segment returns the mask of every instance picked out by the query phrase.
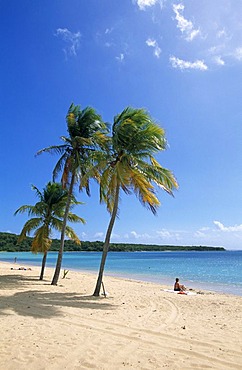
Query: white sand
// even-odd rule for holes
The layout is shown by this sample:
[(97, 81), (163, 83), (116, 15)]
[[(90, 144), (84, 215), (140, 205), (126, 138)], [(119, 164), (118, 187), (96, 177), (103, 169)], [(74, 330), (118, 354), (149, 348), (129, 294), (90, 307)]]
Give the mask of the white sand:
[(18, 268), (18, 265), (0, 263), (0, 323), (1, 327), (0, 346), (0, 370), (83, 369), (165, 369), (242, 369), (242, 297), (205, 292), (191, 296), (173, 294), (163, 291), (161, 286), (150, 283), (138, 282), (110, 277), (104, 277), (105, 287), (109, 294), (107, 298), (92, 296), (96, 281), (95, 275), (70, 271), (65, 279), (60, 278), (58, 286), (50, 286), (53, 270), (47, 269), (44, 282), (38, 281), (39, 267), (32, 267), (31, 271), (10, 270), (10, 267)]

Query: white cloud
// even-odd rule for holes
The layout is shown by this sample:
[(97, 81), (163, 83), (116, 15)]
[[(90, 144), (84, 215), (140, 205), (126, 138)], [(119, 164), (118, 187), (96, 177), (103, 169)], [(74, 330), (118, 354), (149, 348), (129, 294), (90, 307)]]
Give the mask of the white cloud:
[[(168, 229), (164, 228), (156, 230), (141, 231), (135, 230), (127, 232), (123, 234), (119, 233), (119, 234), (113, 233), (111, 237), (112, 242), (122, 243), (122, 242), (147, 244), (164, 245), (192, 245), (223, 246), (227, 249), (241, 249), (242, 241), (242, 224), (240, 225), (226, 226), (219, 221), (214, 221), (212, 227), (202, 227), (196, 230), (190, 229)], [(103, 240), (105, 234), (102, 232), (97, 232), (96, 234), (81, 240)]]
[(184, 34), (185, 35), (185, 39), (188, 41), (191, 41), (201, 33), (199, 29), (195, 29), (193, 23), (185, 18), (182, 13), (183, 13), (184, 9), (184, 5), (180, 3), (181, 4), (173, 4), (173, 10), (176, 15), (175, 18), (177, 21), (177, 28), (179, 28), (183, 35)]
[(228, 40), (229, 38), (230, 40), (230, 38), (227, 33), (225, 29), (224, 28), (219, 30), (218, 30), (216, 34), (216, 37), (219, 39), (224, 38)]
[(147, 233), (138, 234), (136, 231), (131, 231), (130, 233), (132, 237), (134, 237), (136, 239), (149, 239), (152, 237)]
[(109, 42), (105, 42), (104, 46), (105, 44), (105, 47), (109, 48), (113, 46), (113, 44)]
[(205, 238), (206, 237), (206, 233), (203, 232), (199, 230), (194, 233), (194, 237), (199, 238)]
[(186, 38), (187, 41), (191, 41), (197, 36), (200, 34), (200, 30), (197, 29), (196, 31), (195, 29), (193, 30), (189, 33), (188, 34)]
[(115, 240), (113, 239), (119, 240), (120, 239), (120, 235), (115, 233), (112, 233), (111, 238), (111, 240)]
[(118, 60), (119, 62), (123, 62), (125, 57), (123, 53), (120, 53), (120, 55), (115, 57), (117, 61)]
[(66, 55), (72, 55), (76, 56), (78, 48), (79, 48), (80, 44), (81, 34), (78, 30), (77, 34), (70, 31), (66, 28), (62, 29), (63, 28), (58, 28), (56, 31), (56, 32), (55, 36), (60, 37), (61, 37), (63, 41), (67, 44), (67, 47), (63, 49)]
[(242, 47), (238, 47), (232, 50), (228, 50), (228, 49), (229, 48), (224, 45), (217, 45), (219, 46), (214, 46), (212, 47), (208, 50), (209, 54), (213, 55), (212, 57), (212, 61), (218, 65), (222, 66), (225, 65), (224, 57), (225, 58), (227, 59), (227, 62), (233, 60), (240, 62), (242, 61)]
[(225, 63), (223, 59), (222, 60), (221, 56), (215, 56), (213, 59), (216, 64), (221, 66), (225, 65)]
[(136, 2), (140, 10), (146, 10), (146, 8), (153, 6), (157, 4), (160, 4), (161, 8), (163, 5), (163, 1), (161, 0), (134, 0), (135, 4)]
[(201, 228), (193, 233), (193, 240), (196, 240), (196, 245), (200, 244), (200, 245), (223, 246), (227, 249), (241, 249), (242, 241), (242, 225), (226, 226), (219, 221), (213, 221), (214, 227), (207, 227)]
[[(170, 62), (174, 68), (178, 68), (181, 70), (197, 70), (206, 71), (210, 67), (215, 68), (232, 65), (236, 63), (241, 63), (242, 59), (242, 49), (241, 45), (242, 29), (239, 15), (240, 13), (241, 5), (237, 5), (233, 8), (223, 6), (229, 0), (221, 0), (222, 4), (221, 7), (211, 3), (207, 0), (203, 4), (204, 7), (202, 11), (197, 7), (187, 1), (178, 0), (171, 2), (163, 0), (132, 0), (136, 8), (142, 11), (151, 10), (146, 16), (150, 17), (150, 21), (153, 21), (152, 28), (147, 25), (147, 32), (145, 41), (146, 45), (152, 49), (152, 54), (157, 58), (165, 57), (167, 51), (171, 55)], [(95, 35), (99, 44), (106, 47), (118, 63), (126, 63), (128, 54), (130, 58), (135, 55), (135, 35), (130, 34), (128, 38), (126, 36), (122, 40), (123, 30), (122, 31), (123, 23), (116, 23), (114, 26), (111, 22)], [(157, 9), (164, 4), (168, 5), (163, 8), (164, 15), (167, 17), (167, 22), (163, 22)], [(177, 50), (184, 50), (184, 60), (173, 57), (173, 55), (179, 55)], [(166, 42), (163, 42), (161, 51), (160, 43), (161, 35)], [(125, 44), (129, 39), (129, 45)], [(180, 37), (176, 37), (179, 32)], [(200, 42), (193, 42), (197, 40)], [(149, 35), (153, 36), (148, 38)]]
[(215, 54), (222, 52), (225, 48), (225, 45), (221, 44), (222, 45), (218, 45), (210, 47), (208, 50), (209, 53), (214, 55)]
[[(93, 235), (94, 236), (88, 239), (99, 240), (103, 240), (105, 235), (104, 232), (97, 232)], [(111, 240), (116, 239), (120, 239), (120, 235), (118, 234), (112, 233), (111, 236)]]
[(160, 229), (162, 230), (154, 231), (151, 233), (139, 233), (135, 231), (131, 231), (129, 235), (125, 234), (126, 239), (139, 239), (141, 243), (147, 243), (160, 244), (161, 240), (166, 243), (168, 242), (175, 243), (180, 240), (181, 240), (181, 235), (184, 231), (178, 232), (180, 231), (170, 231), (166, 229)]
[(110, 28), (106, 28), (105, 33), (105, 34), (109, 34), (112, 33), (113, 29), (113, 28), (108, 29)]
[(242, 231), (242, 224), (238, 225), (230, 226), (227, 227), (223, 225), (220, 221), (214, 221), (214, 223), (216, 226), (220, 231), (229, 232), (237, 232)]
[(170, 59), (170, 63), (171, 63), (173, 68), (177, 68), (182, 70), (189, 69), (194, 69), (204, 71), (208, 69), (207, 65), (205, 64), (203, 60), (196, 60), (195, 62), (185, 61), (181, 59), (174, 57), (176, 56), (171, 56)]
[(161, 230), (156, 232), (156, 233), (159, 237), (168, 239), (172, 237), (172, 234), (167, 230), (163, 229)]
[(146, 44), (150, 47), (153, 47), (154, 49), (154, 55), (158, 58), (160, 57), (161, 51), (161, 50), (156, 40), (152, 39), (151, 40), (150, 38), (146, 40)]
[(104, 234), (103, 232), (97, 232), (94, 234), (94, 238), (103, 238)]
[(236, 47), (234, 54), (233, 54), (236, 59), (240, 61), (242, 61), (242, 47), (238, 47), (237, 49)]

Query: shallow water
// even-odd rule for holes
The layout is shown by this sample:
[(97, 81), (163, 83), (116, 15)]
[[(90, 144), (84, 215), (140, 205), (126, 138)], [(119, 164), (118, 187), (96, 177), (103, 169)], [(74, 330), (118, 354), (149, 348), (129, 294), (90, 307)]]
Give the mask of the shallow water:
[[(242, 296), (242, 251), (226, 251), (222, 252), (218, 251), (210, 252), (204, 251), (198, 252), (183, 251), (181, 252), (109, 252), (105, 269), (105, 274), (139, 280), (148, 281), (173, 286), (175, 277), (179, 277), (181, 282), (188, 287), (198, 289), (203, 289), (234, 294)], [(99, 267), (101, 256), (101, 252), (64, 252), (62, 268), (67, 269), (83, 270), (97, 273)], [(0, 260), (13, 263), (16, 256), (17, 262), (23, 265), (38, 265), (41, 263), (42, 255), (35, 255), (29, 252), (7, 253), (0, 253)], [(47, 259), (47, 267), (54, 267), (56, 262), (57, 252), (49, 252)]]

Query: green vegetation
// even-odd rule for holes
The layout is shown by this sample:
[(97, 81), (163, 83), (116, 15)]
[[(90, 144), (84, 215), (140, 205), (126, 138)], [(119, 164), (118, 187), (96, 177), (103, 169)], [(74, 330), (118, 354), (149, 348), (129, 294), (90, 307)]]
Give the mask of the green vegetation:
[(102, 283), (102, 279), (107, 255), (109, 248), (111, 235), (118, 212), (119, 201), (121, 196), (121, 190), (126, 194), (134, 193), (137, 197), (142, 205), (147, 207), (154, 215), (161, 202), (157, 198), (155, 185), (172, 195), (172, 191), (178, 187), (175, 177), (169, 170), (161, 166), (156, 160), (154, 155), (166, 149), (166, 142), (164, 130), (154, 121), (147, 111), (143, 109), (135, 109), (128, 107), (119, 114), (114, 117), (109, 151), (106, 152), (106, 159), (98, 162), (98, 166), (89, 172), (101, 169), (100, 184), (100, 201), (105, 203), (110, 214), (110, 221), (106, 233), (99, 273), (94, 293), (94, 296), (99, 296)]
[[(111, 234), (118, 214), (118, 209), (122, 192), (126, 194), (134, 193), (142, 205), (155, 214), (160, 204), (156, 190), (161, 189), (172, 195), (174, 190), (178, 188), (178, 184), (172, 172), (160, 165), (155, 156), (166, 149), (167, 144), (164, 131), (152, 118), (146, 110), (128, 107), (114, 117), (112, 128), (109, 132), (109, 126), (93, 108), (89, 107), (82, 110), (78, 105), (71, 104), (66, 117), (68, 136), (61, 136), (62, 144), (52, 146), (39, 150), (37, 155), (44, 152), (60, 155), (53, 171), (53, 182), (61, 174), (61, 184), (57, 185), (49, 182), (49, 187), (58, 187), (61, 198), (60, 207), (52, 201), (52, 195), (46, 200), (39, 190), (34, 187), (40, 200), (35, 206), (24, 205), (15, 212), (20, 213), (27, 211), (29, 216), (38, 216), (27, 220), (19, 237), (13, 234), (0, 233), (0, 251), (27, 251), (40, 252), (44, 254), (42, 265), (42, 271), (44, 271), (47, 250), (58, 251), (58, 255), (54, 274), (51, 284), (57, 285), (60, 274), (64, 249), (68, 251), (103, 251), (96, 285), (93, 295), (99, 296), (108, 251), (149, 251), (220, 250), (225, 249), (200, 246), (169, 246), (130, 244), (119, 243), (115, 244), (110, 243)], [(73, 203), (78, 204), (73, 195), (75, 186), (79, 185), (79, 190), (85, 189), (88, 196), (91, 194), (89, 184), (91, 179), (96, 180), (100, 187), (100, 202), (105, 203), (111, 218), (108, 225), (104, 242), (83, 242), (78, 246), (79, 241), (73, 230), (67, 225), (67, 221), (85, 221), (71, 213)], [(51, 240), (51, 228), (61, 231), (60, 240)], [(26, 237), (35, 229), (34, 238)], [(72, 240), (65, 241), (65, 234)]]
[[(116, 252), (123, 252), (146, 251), (225, 251), (224, 247), (197, 246), (180, 246), (158, 245), (133, 244), (117, 243), (111, 243), (109, 250)], [(0, 232), (0, 252), (19, 252), (30, 251), (33, 238), (28, 237), (19, 244), (17, 243), (18, 237), (16, 234)], [(70, 240), (65, 240), (65, 251), (71, 252), (72, 251), (86, 251), (88, 252), (97, 251), (101, 252), (103, 249), (103, 242), (98, 241), (92, 242), (86, 241), (82, 241), (81, 245), (76, 244)], [(60, 246), (60, 240), (56, 239), (53, 239), (50, 251), (58, 251)]]
[[(42, 267), (40, 276), (40, 280), (43, 280), (47, 254), (52, 242), (51, 233), (53, 229), (60, 232), (62, 229), (64, 213), (68, 196), (68, 191), (62, 187), (61, 183), (55, 183), (49, 182), (43, 190), (42, 193), (36, 186), (32, 186), (32, 191), (34, 189), (39, 200), (35, 205), (22, 205), (15, 213), (15, 214), (27, 212), (29, 217), (34, 216), (25, 223), (18, 239), (18, 243), (21, 243), (31, 232), (35, 230), (31, 246), (31, 251), (34, 253), (43, 252)], [(80, 241), (74, 231), (70, 226), (66, 226), (65, 233), (67, 236), (78, 244), (80, 244)], [(70, 212), (69, 211), (67, 219), (71, 222), (80, 222), (85, 223), (85, 221), (80, 217)], [(70, 210), (76, 205), (80, 204), (72, 194), (70, 202)]]
[(62, 225), (61, 238), (55, 272), (52, 281), (51, 285), (57, 285), (60, 273), (64, 248), (66, 230), (69, 211), (70, 210), (71, 200), (75, 184), (79, 181), (79, 188), (81, 189), (85, 187), (87, 194), (90, 195), (89, 182), (87, 178), (85, 186), (80, 185), (82, 178), (87, 172), (97, 161), (96, 157), (101, 149), (105, 148), (107, 141), (107, 126), (102, 120), (101, 116), (92, 108), (88, 107), (83, 110), (77, 105), (71, 104), (66, 117), (67, 127), (69, 137), (60, 137), (65, 144), (52, 146), (41, 150), (36, 154), (40, 154), (44, 152), (59, 154), (60, 157), (53, 171), (54, 180), (61, 171), (62, 175), (61, 182), (64, 189), (68, 189), (68, 194), (66, 202)]

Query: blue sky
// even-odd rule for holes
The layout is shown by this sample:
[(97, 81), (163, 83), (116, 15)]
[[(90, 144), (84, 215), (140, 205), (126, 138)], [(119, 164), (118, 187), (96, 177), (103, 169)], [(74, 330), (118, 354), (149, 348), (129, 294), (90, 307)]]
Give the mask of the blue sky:
[[(35, 153), (41, 148), (60, 143), (60, 136), (67, 135), (65, 117), (71, 103), (80, 104), (82, 108), (91, 105), (109, 122), (128, 105), (138, 108), (146, 108), (154, 119), (165, 129), (169, 146), (166, 152), (160, 154), (158, 158), (161, 164), (173, 171), (180, 185), (173, 198), (165, 193), (159, 192), (161, 206), (156, 217), (143, 208), (135, 197), (122, 195), (119, 215), (112, 237), (112, 242), (189, 245), (204, 245), (223, 246), (228, 249), (242, 249), (242, 103), (242, 2), (235, 0), (193, 0), (175, 1), (149, 0), (38, 0), (0, 0), (1, 66), (0, 70), (1, 170), (1, 196), (0, 231), (19, 233), (27, 218), (23, 215), (13, 216), (14, 211), (22, 204), (35, 204), (36, 198), (31, 189), (31, 183), (42, 189), (51, 178), (52, 169), (58, 158), (47, 154), (35, 158)], [(93, 184), (91, 198), (87, 198), (84, 193), (76, 194), (84, 203), (75, 212), (86, 219), (87, 225), (76, 225), (75, 229), (82, 240), (103, 240), (109, 219), (105, 206), (99, 205), (98, 188)]]

